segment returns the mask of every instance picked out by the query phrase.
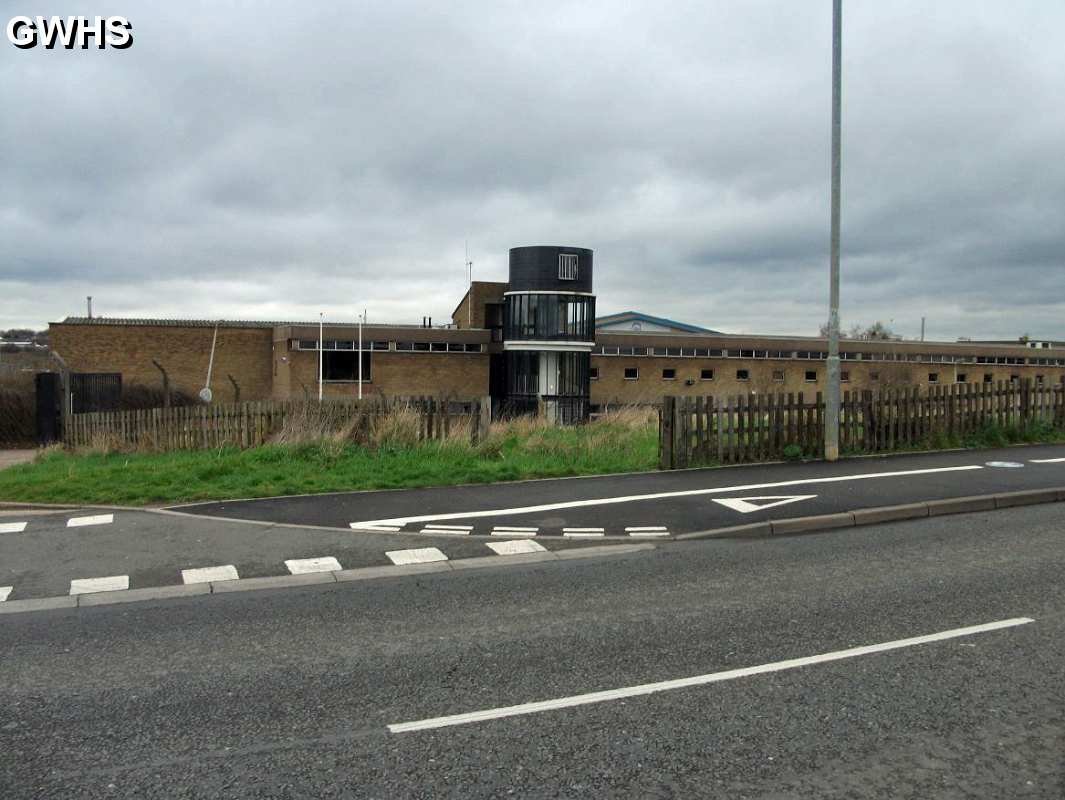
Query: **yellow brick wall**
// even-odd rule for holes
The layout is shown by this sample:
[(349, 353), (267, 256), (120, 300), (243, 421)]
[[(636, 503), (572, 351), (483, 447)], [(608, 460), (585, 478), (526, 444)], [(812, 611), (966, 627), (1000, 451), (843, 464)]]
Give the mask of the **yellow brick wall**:
[[(156, 359), (168, 371), (172, 388), (194, 396), (205, 386), (214, 328), (208, 327), (127, 326), (123, 325), (69, 325), (57, 323), (50, 326), (49, 333), (52, 346), (74, 372), (120, 372), (125, 385), (141, 385), (162, 388), (162, 376), (151, 360)], [(233, 402), (234, 390), (226, 375), (232, 375), (240, 387), (242, 400), (269, 399), (272, 391), (271, 357), (272, 329), (220, 328), (218, 334), (212, 381), (212, 387), (217, 402)]]
[[(489, 357), (487, 353), (425, 353), (376, 351), (372, 353), (372, 380), (364, 382), (363, 396), (381, 394), (389, 397), (422, 395), (449, 396), (466, 399), (487, 395), (489, 382)], [(316, 352), (304, 351), (292, 351), (287, 354), (289, 359), (291, 392), (294, 397), (306, 392), (317, 396), (318, 361)], [(327, 397), (357, 397), (357, 383), (326, 382), (324, 392)]]

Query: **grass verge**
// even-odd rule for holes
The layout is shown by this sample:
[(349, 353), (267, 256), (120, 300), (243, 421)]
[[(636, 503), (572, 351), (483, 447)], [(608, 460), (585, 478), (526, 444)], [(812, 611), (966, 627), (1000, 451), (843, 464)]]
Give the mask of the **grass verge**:
[(0, 471), (0, 500), (24, 502), (110, 504), (130, 506), (373, 489), (408, 488), (650, 470), (656, 467), (658, 443), (657, 418), (643, 411), (626, 410), (578, 427), (553, 427), (528, 418), (493, 425), (488, 436), (475, 447), (461, 436), (445, 442), (413, 442), (405, 429), (391, 432), (372, 445), (328, 438), (295, 443), (280, 443), (247, 450), (230, 449), (160, 453), (93, 452), (74, 454), (58, 449), (43, 452), (35, 462)]

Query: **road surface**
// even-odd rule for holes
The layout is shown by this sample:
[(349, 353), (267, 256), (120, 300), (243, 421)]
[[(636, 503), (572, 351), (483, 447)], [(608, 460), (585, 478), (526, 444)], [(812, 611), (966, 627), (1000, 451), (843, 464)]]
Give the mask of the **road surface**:
[[(7, 798), (371, 798), (480, 797), (765, 798), (820, 797), (1055, 798), (1065, 794), (1065, 512), (1055, 504), (920, 520), (794, 538), (669, 542), (651, 551), (611, 558), (420, 576), (390, 581), (0, 616), (0, 796)], [(440, 718), (480, 711), (484, 719), (437, 727)], [(531, 704), (555, 700), (554, 711)]]

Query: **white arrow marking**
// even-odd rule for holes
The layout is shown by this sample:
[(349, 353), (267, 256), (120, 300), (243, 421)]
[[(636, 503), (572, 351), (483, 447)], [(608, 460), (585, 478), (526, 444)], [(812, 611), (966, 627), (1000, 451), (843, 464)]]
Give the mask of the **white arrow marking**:
[[(800, 496), (767, 496), (723, 499), (713, 499), (717, 503), (744, 514), (767, 509), (799, 501), (816, 498), (818, 495), (804, 495)], [(757, 505), (752, 501), (775, 501)]]

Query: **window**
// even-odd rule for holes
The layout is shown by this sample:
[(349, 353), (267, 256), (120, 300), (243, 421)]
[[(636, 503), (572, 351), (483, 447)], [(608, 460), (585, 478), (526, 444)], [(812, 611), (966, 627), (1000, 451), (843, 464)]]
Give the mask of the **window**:
[(736, 379), (739, 381), (749, 381), (749, 370), (745, 369), (738, 369), (736, 372)]
[(869, 373), (870, 381), (875, 382), (879, 382), (880, 378), (880, 374), (877, 370)]
[[(389, 341), (373, 341), (371, 345), (371, 349), (375, 351), (389, 351)], [(364, 341), (364, 349), (367, 347)]]
[(1019, 383), (1019, 375), (1015, 374), (1011, 374), (1010, 378), (1010, 382), (1015, 384)]
[(599, 380), (599, 367), (589, 367), (589, 376), (590, 380)]
[(663, 357), (667, 355), (667, 347), (655, 347), (651, 349), (654, 356), (663, 356)]
[[(358, 368), (357, 353), (353, 351), (324, 351), (323, 356), (322, 372), (324, 381), (353, 382), (358, 380)], [(364, 350), (362, 354), (362, 378), (364, 382), (370, 382), (372, 373), (372, 360), (370, 352)]]
[(1040, 374), (1035, 376), (1036, 384), (1037, 386), (1042, 387), (1044, 384), (1044, 376)]
[(318, 346), (317, 340), (299, 340), (299, 346), (298, 344), (300, 350), (317, 350)]
[(841, 383), (846, 383), (850, 382), (850, 371), (841, 371), (840, 377)]
[(931, 372), (933, 373), (928, 373), (928, 384), (935, 384), (939, 383), (939, 374), (935, 372)]
[(662, 380), (675, 380), (676, 376), (676, 370), (672, 368), (664, 368), (662, 371)]
[(985, 384), (989, 384), (993, 383), (993, 375), (990, 373), (985, 373), (983, 376), (983, 381)]
[(414, 343), (410, 342), (396, 341), (396, 351), (401, 352), (408, 352), (413, 351), (414, 347)]
[(772, 378), (774, 382), (784, 382), (785, 378), (785, 371), (781, 369), (775, 369), (772, 373)]
[(807, 382), (813, 383), (817, 381), (817, 374), (816, 370), (806, 370), (804, 379), (806, 383)]
[(414, 342), (413, 347), (414, 351), (419, 352), (428, 352), (430, 349), (430, 343), (426, 342)]
[(700, 380), (714, 380), (714, 370), (703, 368), (700, 373)]
[(626, 367), (624, 370), (624, 380), (638, 380), (638, 367)]
[(956, 378), (956, 382), (963, 384), (967, 382), (967, 373), (958, 373)]
[(578, 256), (575, 254), (560, 254), (559, 259), (559, 280), (577, 280)]

